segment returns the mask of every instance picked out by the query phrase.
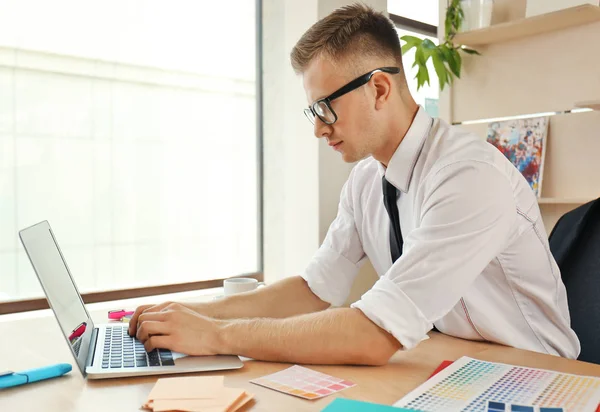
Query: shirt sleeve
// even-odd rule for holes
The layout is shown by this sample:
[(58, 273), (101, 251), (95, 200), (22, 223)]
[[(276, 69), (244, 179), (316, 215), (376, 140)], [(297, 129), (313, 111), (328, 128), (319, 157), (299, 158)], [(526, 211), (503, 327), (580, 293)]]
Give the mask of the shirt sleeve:
[(353, 190), (354, 168), (341, 192), (337, 216), (330, 226), (324, 241), (307, 266), (305, 270), (301, 275), (305, 280), (312, 292), (322, 300), (334, 306), (341, 306), (347, 299), (354, 281), (365, 258), (361, 240), (357, 231), (354, 217), (352, 195)]
[(433, 322), (443, 317), (458, 303), (463, 294), (475, 279), (501, 251), (509, 240), (511, 227), (516, 217), (516, 206), (510, 181), (494, 166), (486, 163), (473, 161), (461, 161), (444, 167), (423, 181), (423, 201), (420, 216), (420, 225), (405, 237), (403, 254), (362, 298), (351, 306), (361, 310), (370, 320), (391, 334), (407, 349), (415, 347), (426, 335), (433, 326)]

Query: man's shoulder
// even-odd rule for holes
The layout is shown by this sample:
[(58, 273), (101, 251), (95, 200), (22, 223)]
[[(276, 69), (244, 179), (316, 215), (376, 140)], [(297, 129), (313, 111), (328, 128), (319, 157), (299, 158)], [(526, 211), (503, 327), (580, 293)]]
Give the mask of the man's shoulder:
[(508, 162), (497, 149), (490, 144), (482, 137), (471, 131), (455, 125), (449, 125), (441, 122), (440, 126), (426, 148), (430, 157), (427, 162), (433, 173), (452, 165), (479, 165), (486, 164), (494, 167), (499, 170), (504, 170), (504, 166)]

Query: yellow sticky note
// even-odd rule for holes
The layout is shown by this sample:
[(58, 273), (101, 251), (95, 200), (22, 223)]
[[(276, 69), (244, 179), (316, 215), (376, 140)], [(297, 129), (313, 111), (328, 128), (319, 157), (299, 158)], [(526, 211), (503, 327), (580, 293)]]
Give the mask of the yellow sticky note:
[(227, 409), (227, 412), (234, 412), (241, 408), (253, 399), (254, 395), (250, 393), (246, 392), (244, 392), (243, 396), (239, 398), (236, 402)]
[(244, 398), (245, 392), (241, 389), (222, 388), (214, 394), (214, 398), (210, 399), (157, 399), (153, 401), (152, 408), (154, 412), (162, 412), (175, 410), (179, 411), (192, 412), (200, 411), (205, 412), (226, 412), (239, 400)]
[(216, 393), (223, 388), (224, 376), (210, 376), (208, 377), (186, 377), (164, 378), (158, 379), (149, 396), (148, 401), (155, 401), (159, 399), (213, 399)]

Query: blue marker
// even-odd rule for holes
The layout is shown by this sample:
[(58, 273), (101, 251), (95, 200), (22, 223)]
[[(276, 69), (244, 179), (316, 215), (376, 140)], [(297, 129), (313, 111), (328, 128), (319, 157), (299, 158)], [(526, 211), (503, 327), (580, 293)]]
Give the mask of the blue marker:
[(62, 363), (49, 366), (27, 370), (20, 372), (8, 372), (0, 373), (0, 389), (16, 386), (39, 381), (61, 376), (71, 371), (73, 367), (67, 363)]

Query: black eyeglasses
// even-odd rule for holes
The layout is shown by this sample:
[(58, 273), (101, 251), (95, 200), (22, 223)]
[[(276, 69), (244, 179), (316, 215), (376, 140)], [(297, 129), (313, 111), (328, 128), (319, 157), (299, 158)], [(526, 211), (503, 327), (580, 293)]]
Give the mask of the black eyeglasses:
[(332, 108), (330, 103), (334, 100), (368, 83), (374, 74), (379, 72), (383, 72), (392, 74), (396, 74), (400, 72), (399, 67), (384, 67), (375, 69), (359, 77), (345, 85), (327, 97), (320, 99), (315, 102), (308, 108), (304, 110), (304, 114), (312, 124), (316, 123), (314, 118), (318, 116), (321, 121), (328, 125), (334, 124), (338, 119), (337, 115)]

